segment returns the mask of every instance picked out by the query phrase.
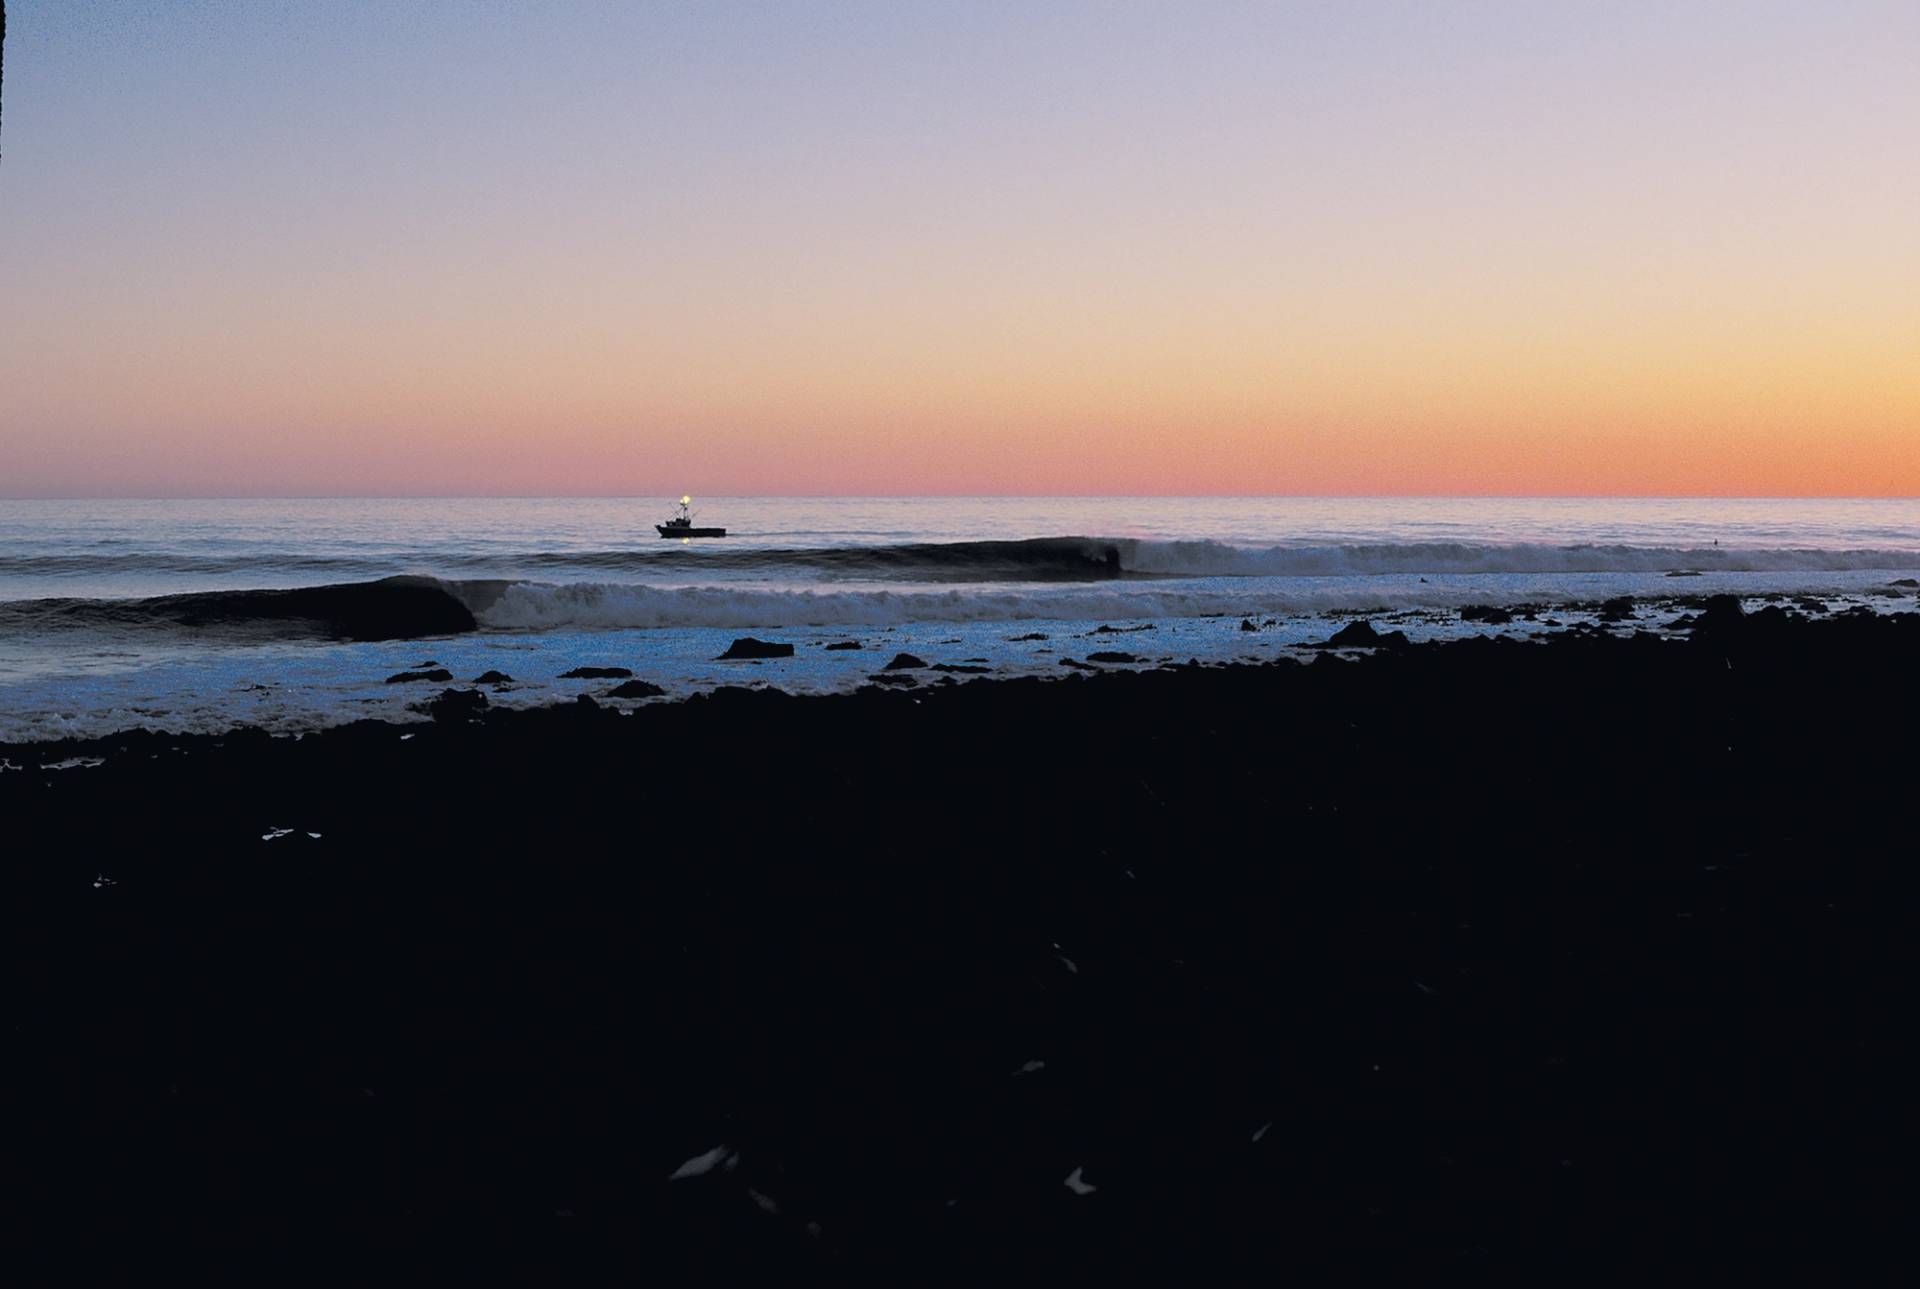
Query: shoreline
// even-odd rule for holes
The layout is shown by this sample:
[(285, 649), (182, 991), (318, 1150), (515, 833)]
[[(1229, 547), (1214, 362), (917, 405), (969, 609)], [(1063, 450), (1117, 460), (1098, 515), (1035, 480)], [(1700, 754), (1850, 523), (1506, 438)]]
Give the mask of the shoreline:
[[(1197, 616), (1127, 617), (1145, 605), (1115, 605), (1116, 615), (1068, 620), (996, 620), (789, 627), (608, 627), (525, 632), (493, 630), (382, 641), (241, 641), (216, 638), (188, 648), (141, 636), (100, 643), (101, 653), (77, 646), (42, 659), (43, 675), (20, 670), (34, 646), (18, 641), (0, 664), (0, 745), (109, 735), (136, 728), (215, 734), (253, 724), (280, 733), (308, 733), (360, 719), (412, 722), (410, 706), (437, 693), (428, 683), (481, 687), (489, 707), (538, 707), (589, 693), (598, 700), (628, 701), (617, 689), (580, 678), (581, 670), (627, 669), (674, 700), (734, 684), (769, 683), (796, 695), (847, 693), (877, 678), (895, 653), (909, 653), (956, 675), (1051, 676), (1082, 665), (1088, 652), (1126, 652), (1142, 667), (1196, 661), (1210, 665), (1312, 657), (1316, 645), (1358, 618), (1417, 642), (1456, 639), (1492, 631), (1538, 639), (1566, 627), (1602, 622), (1611, 630), (1680, 634), (1713, 597), (1712, 588), (1679, 582), (1691, 591), (1548, 600), (1462, 598), (1450, 607), (1395, 608), (1382, 604), (1276, 614), (1248, 607)], [(1914, 607), (1917, 587), (1905, 580), (1820, 595), (1748, 589), (1737, 597), (1749, 607), (1823, 616), (1864, 606), (1889, 614)], [(729, 646), (746, 630), (792, 646), (795, 654), (765, 662), (735, 660)]]
[(430, 1240), (476, 1222), (543, 1242), (545, 1262), (619, 1260), (664, 1274), (953, 1280), (1052, 1266), (1130, 1272), (1240, 1264), (1294, 1272), (1862, 1266), (1897, 1231), (1892, 1128), (1910, 898), (1911, 679), (1920, 615), (1853, 614), (1822, 620), (1709, 606), (1686, 640), (1580, 629), (1534, 644), (1479, 637), (1274, 663), (951, 683), (808, 698), (740, 688), (618, 713), (578, 703), (407, 726), (364, 722), (294, 737), (138, 733), (0, 748), (0, 805), (13, 845), (6, 930), (20, 971), (23, 1101), (11, 1129), (38, 1181), (18, 1219), (29, 1229), (156, 1229), (207, 1242)]

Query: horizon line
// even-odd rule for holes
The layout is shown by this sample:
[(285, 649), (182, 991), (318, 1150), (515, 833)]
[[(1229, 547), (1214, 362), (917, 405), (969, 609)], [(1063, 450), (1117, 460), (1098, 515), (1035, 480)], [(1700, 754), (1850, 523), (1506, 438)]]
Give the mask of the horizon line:
[[(1239, 493), (1229, 492), (1085, 492), (1031, 493), (960, 492), (942, 493), (890, 492), (716, 492), (693, 494), (710, 498), (797, 500), (1469, 500), (1874, 501), (1920, 501), (1920, 494), (1882, 493), (1790, 493), (1782, 494), (1630, 492), (1502, 492), (1474, 493), (1366, 492)], [(302, 501), (541, 501), (568, 500), (635, 501), (691, 495), (685, 489), (627, 493), (244, 493), (121, 494), (100, 493), (0, 495), (0, 503), (25, 502)]]

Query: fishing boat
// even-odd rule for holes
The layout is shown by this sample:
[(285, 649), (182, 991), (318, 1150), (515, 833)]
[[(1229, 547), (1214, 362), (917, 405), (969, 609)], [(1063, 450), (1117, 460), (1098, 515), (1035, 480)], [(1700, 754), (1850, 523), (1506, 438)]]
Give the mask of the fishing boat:
[(698, 527), (694, 525), (691, 509), (691, 496), (682, 496), (677, 515), (655, 526), (661, 538), (719, 538), (728, 535), (725, 527)]

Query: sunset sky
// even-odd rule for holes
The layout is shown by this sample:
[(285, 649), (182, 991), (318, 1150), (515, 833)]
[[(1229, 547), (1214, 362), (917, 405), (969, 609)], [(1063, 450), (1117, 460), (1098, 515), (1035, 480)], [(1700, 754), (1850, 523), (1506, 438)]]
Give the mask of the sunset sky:
[(11, 0), (0, 133), (0, 496), (422, 494), (1016, 493), (1920, 494), (1920, 2), (1824, 2), (1094, 3), (671, 3), (475, 0)]

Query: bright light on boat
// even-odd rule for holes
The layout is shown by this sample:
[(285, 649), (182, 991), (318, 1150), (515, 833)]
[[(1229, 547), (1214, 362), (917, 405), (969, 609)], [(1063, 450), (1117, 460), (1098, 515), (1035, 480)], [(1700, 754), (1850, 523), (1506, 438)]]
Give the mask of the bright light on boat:
[(690, 504), (691, 499), (690, 495), (683, 495), (682, 502), (681, 504), (686, 505)]

